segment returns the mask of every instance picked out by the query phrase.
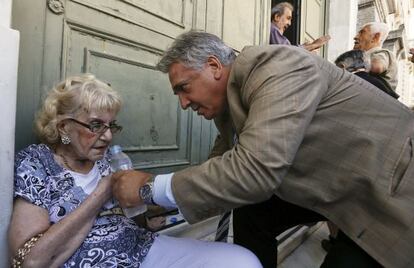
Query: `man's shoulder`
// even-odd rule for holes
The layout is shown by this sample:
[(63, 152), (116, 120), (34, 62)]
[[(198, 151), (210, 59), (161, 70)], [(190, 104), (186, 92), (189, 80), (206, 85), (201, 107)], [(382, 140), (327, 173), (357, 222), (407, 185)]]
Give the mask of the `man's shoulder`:
[(392, 59), (396, 58), (395, 57), (393, 52), (385, 48), (380, 47), (376, 47), (367, 51), (366, 54), (370, 55), (371, 57), (375, 57), (377, 55), (386, 55)]
[(257, 68), (257, 65), (265, 66), (272, 65), (276, 68), (284, 68), (288, 67), (293, 64), (303, 65), (310, 62), (314, 62), (316, 56), (303, 49), (295, 46), (279, 45), (262, 45), (258, 46), (245, 46), (237, 57), (234, 63), (234, 67), (240, 67), (244, 70), (252, 68)]
[(254, 46), (244, 46), (239, 55), (239, 56), (248, 57), (257, 57), (258, 55), (273, 54), (287, 54), (292, 53), (309, 54), (304, 50), (295, 46), (283, 45), (258, 45)]
[(288, 38), (284, 36), (276, 26), (272, 23), (271, 22), (271, 27), (269, 44), (273, 45), (276, 44), (287, 45), (291, 45), (291, 44)]
[(372, 48), (372, 51), (375, 52), (387, 52), (392, 53), (390, 50), (382, 47), (376, 47)]
[[(290, 78), (292, 81), (296, 79), (300, 81), (304, 72), (313, 72), (316, 74), (323, 64), (322, 59), (310, 53), (303, 49), (284, 45), (264, 45), (262, 46), (248, 46), (242, 49), (241, 53), (237, 57), (232, 66), (228, 82), (228, 89), (242, 89), (246, 88), (253, 89), (258, 87), (270, 78), (275, 79), (281, 79), (291, 72)], [(251, 92), (243, 97), (245, 102)]]

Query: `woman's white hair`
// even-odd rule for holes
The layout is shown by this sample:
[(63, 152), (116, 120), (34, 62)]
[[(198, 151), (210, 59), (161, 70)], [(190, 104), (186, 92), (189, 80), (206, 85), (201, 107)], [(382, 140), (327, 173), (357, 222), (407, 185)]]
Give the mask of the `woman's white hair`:
[(69, 77), (58, 84), (48, 93), (41, 109), (38, 113), (35, 122), (36, 131), (41, 141), (51, 146), (55, 145), (59, 142), (60, 138), (57, 126), (60, 121), (69, 117), (75, 117), (82, 113), (89, 113), (92, 111), (113, 111), (116, 113), (120, 110), (122, 101), (118, 93), (111, 88), (108, 84), (96, 79), (94, 75), (90, 74), (80, 74), (82, 75)]

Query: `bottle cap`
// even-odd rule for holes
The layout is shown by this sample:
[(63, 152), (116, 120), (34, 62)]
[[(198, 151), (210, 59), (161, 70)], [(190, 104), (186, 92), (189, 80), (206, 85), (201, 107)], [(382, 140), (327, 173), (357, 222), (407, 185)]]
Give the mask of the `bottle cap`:
[(112, 155), (116, 154), (120, 152), (122, 152), (122, 147), (119, 145), (114, 145), (110, 148), (110, 153), (111, 151)]

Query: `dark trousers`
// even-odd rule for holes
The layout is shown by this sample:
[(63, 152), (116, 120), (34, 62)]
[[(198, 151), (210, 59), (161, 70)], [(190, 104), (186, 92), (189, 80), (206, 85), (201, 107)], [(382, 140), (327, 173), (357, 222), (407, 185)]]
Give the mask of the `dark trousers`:
[(341, 231), (339, 232), (323, 262), (320, 268), (346, 268), (350, 267), (355, 268), (378, 268), (382, 267), (380, 264), (363, 250), (354, 242)]
[[(277, 267), (277, 243), (276, 236), (288, 229), (299, 224), (305, 224), (327, 220), (321, 215), (312, 211), (284, 201), (276, 196), (272, 196), (269, 200), (261, 203), (246, 206), (233, 210), (233, 221), (234, 243), (250, 249), (259, 258), (264, 268), (273, 268)], [(341, 246), (333, 249), (334, 255), (330, 257), (331, 253), (328, 253), (321, 267), (325, 268), (338, 267), (344, 267), (337, 264), (342, 261), (341, 257), (350, 258), (352, 263), (354, 260), (353, 256), (362, 252), (361, 257), (364, 261), (368, 256), (370, 260), (377, 264), (373, 259), (342, 233), (341, 235), (347, 238), (346, 247)], [(379, 266), (359, 266), (354, 265), (346, 267), (377, 267)], [(360, 256), (354, 262), (359, 262)]]

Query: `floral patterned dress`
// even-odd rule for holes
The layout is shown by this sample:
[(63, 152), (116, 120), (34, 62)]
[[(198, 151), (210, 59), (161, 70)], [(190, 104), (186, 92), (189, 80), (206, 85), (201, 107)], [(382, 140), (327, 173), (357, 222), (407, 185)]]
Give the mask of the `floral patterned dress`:
[[(49, 213), (49, 219), (52, 225), (59, 221), (78, 207), (88, 196), (83, 187), (77, 184), (72, 174), (56, 162), (50, 148), (43, 144), (38, 145), (31, 145), (20, 152), (16, 155), (15, 166), (14, 196), (22, 198), (35, 205), (45, 208)], [(110, 215), (97, 218), (84, 242), (65, 263), (62, 267), (139, 267), (147, 254), (157, 234), (138, 227), (133, 221), (122, 215)], [(101, 177), (110, 174), (109, 158), (107, 153), (104, 158), (96, 163)], [(116, 204), (112, 202), (112, 207)], [(107, 202), (105, 206), (109, 208)]]

